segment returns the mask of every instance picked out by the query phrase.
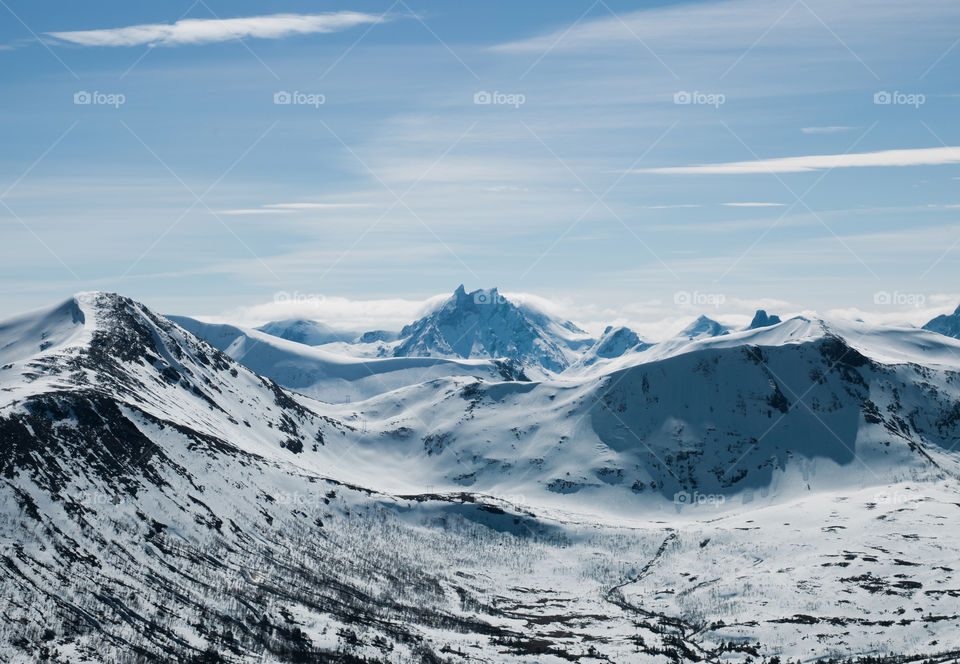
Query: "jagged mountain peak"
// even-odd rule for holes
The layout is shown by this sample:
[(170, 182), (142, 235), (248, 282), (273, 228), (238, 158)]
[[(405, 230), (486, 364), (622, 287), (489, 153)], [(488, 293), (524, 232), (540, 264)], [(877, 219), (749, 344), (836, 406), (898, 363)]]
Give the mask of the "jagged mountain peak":
[(402, 341), (394, 350), (394, 357), (441, 356), (467, 358), (507, 358), (555, 372), (564, 370), (574, 360), (574, 351), (591, 342), (588, 335), (573, 323), (555, 318), (526, 303), (514, 303), (502, 295), (497, 288), (481, 289), (469, 292), (461, 284), (442, 305), (419, 320), (403, 328), (400, 335)]
[(749, 330), (772, 326), (782, 322), (779, 316), (775, 315), (769, 315), (764, 309), (758, 309), (755, 314), (751, 322), (747, 328)]

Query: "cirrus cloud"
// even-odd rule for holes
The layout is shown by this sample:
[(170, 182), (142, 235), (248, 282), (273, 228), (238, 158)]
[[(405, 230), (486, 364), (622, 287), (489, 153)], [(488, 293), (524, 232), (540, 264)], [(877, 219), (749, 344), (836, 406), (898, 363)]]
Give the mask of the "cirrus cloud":
[(171, 24), (145, 24), (116, 28), (74, 31), (50, 32), (45, 35), (60, 41), (82, 46), (125, 46), (152, 45), (171, 46), (204, 44), (246, 38), (278, 39), (294, 35), (336, 32), (360, 25), (378, 23), (389, 19), (384, 16), (348, 11), (312, 15), (284, 14), (222, 19), (183, 19)]
[(766, 202), (729, 202), (721, 204), (724, 206), (729, 207), (763, 208), (766, 207), (783, 207), (786, 205), (782, 203)]
[(634, 169), (627, 172), (634, 173), (687, 174), (744, 174), (808, 172), (836, 168), (859, 167), (922, 166), (953, 164), (960, 163), (960, 147), (947, 146), (938, 148), (904, 149), (851, 154), (815, 155), (697, 165), (693, 166)]

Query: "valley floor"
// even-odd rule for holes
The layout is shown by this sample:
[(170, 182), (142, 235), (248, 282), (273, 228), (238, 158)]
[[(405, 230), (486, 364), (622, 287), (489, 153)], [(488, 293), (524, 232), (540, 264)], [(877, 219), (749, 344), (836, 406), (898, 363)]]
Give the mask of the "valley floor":
[[(9, 662), (137, 662), (141, 661), (258, 662), (558, 662), (803, 661), (908, 655), (944, 661), (960, 649), (960, 572), (956, 571), (960, 534), (953, 526), (960, 511), (960, 491), (945, 483), (916, 483), (843, 495), (814, 494), (807, 500), (737, 513), (702, 504), (685, 507), (676, 520), (627, 529), (554, 520), (474, 502), (471, 497), (393, 499), (305, 477), (293, 486), (286, 492), (262, 497), (258, 519), (243, 523), (230, 518), (191, 530), (159, 527), (143, 539), (130, 537), (144, 513), (114, 504), (83, 507), (118, 515), (97, 532), (85, 532), (84, 518), (69, 529), (45, 510), (30, 517), (5, 508), (0, 526), (2, 535), (0, 659)], [(192, 501), (160, 492), (137, 502), (167, 501), (189, 511)], [(221, 509), (213, 502), (203, 511), (216, 520)]]

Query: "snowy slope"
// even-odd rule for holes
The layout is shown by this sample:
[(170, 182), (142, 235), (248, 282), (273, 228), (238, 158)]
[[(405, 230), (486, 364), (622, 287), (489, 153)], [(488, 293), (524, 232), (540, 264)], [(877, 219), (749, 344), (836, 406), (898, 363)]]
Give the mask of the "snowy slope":
[[(672, 509), (673, 496), (683, 492), (722, 495), (729, 507), (752, 501), (757, 492), (778, 503), (801, 493), (880, 485), (917, 477), (941, 478), (957, 472), (956, 444), (960, 443), (960, 366), (925, 366), (905, 359), (905, 350), (917, 341), (904, 329), (905, 339), (890, 340), (871, 358), (840, 337), (808, 322), (795, 319), (763, 333), (789, 342), (766, 346), (735, 342), (733, 334), (702, 341), (694, 349), (577, 381), (489, 384), (451, 380), (443, 390), (410, 388), (356, 406), (370, 433), (348, 453), (351, 481), (364, 483), (363, 471), (376, 459), (390, 458), (403, 471), (381, 487), (410, 492), (417, 484), (498, 494), (521, 495), (538, 507), (624, 516)], [(923, 342), (937, 339), (928, 333), (915, 331)], [(755, 343), (760, 332), (738, 333)]]

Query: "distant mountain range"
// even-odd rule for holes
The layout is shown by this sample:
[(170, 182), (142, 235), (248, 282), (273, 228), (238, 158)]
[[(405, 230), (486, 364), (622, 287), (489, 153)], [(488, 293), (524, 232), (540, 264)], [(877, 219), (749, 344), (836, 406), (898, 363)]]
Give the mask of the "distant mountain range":
[[(380, 330), (361, 333), (335, 329), (319, 321), (296, 319), (271, 322), (256, 328), (256, 332), (314, 347), (329, 354), (367, 360), (375, 358), (444, 358), (454, 360), (503, 360), (527, 376), (540, 377), (565, 373), (579, 374), (598, 364), (607, 365), (618, 357), (635, 355), (657, 346), (648, 356), (653, 357), (688, 342), (731, 334), (736, 330), (702, 314), (673, 338), (657, 343), (646, 341), (628, 328), (609, 326), (599, 338), (594, 338), (571, 322), (554, 317), (529, 305), (510, 301), (495, 288), (469, 292), (461, 285), (450, 297), (432, 311), (397, 332)], [(951, 315), (939, 316), (925, 325), (924, 329), (960, 339), (960, 313), (959, 309)], [(745, 330), (753, 330), (782, 324), (781, 318), (759, 309)], [(222, 338), (198, 322), (180, 317), (172, 317), (208, 340)], [(302, 372), (296, 387), (309, 390), (310, 376)], [(243, 332), (238, 328), (230, 327), (231, 342)], [(257, 365), (267, 375), (279, 375), (264, 364)], [(351, 397), (373, 394), (377, 390), (363, 389)], [(230, 345), (221, 340), (216, 346), (225, 351)]]
[[(359, 333), (337, 330), (319, 321), (295, 319), (271, 322), (255, 329), (260, 332), (309, 346), (328, 346), (327, 351), (359, 357), (428, 357), (458, 359), (496, 359), (511, 360), (535, 375), (561, 373), (574, 366), (578, 370), (594, 365), (598, 360), (615, 358), (627, 353), (642, 352), (653, 345), (626, 328), (608, 328), (600, 338), (594, 338), (571, 322), (557, 318), (530, 305), (510, 301), (495, 288), (469, 292), (461, 285), (450, 298), (420, 319), (406, 326), (400, 332), (376, 331)], [(689, 340), (727, 334), (731, 329), (705, 316), (701, 316), (676, 336)], [(781, 320), (760, 310), (748, 329), (777, 325)]]

